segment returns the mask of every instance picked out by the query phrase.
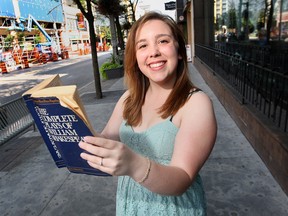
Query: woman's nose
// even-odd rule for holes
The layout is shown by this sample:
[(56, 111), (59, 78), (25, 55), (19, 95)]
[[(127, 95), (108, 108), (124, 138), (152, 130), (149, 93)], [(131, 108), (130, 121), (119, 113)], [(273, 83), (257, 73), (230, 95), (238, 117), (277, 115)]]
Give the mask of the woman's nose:
[(150, 47), (150, 57), (156, 57), (161, 55), (159, 54), (161, 54), (157, 45), (154, 45)]

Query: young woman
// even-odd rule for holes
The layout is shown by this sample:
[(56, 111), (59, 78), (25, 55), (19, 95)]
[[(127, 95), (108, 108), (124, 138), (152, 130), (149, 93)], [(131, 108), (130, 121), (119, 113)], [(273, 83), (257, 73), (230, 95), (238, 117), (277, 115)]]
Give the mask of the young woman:
[(133, 26), (130, 31), (125, 52), (125, 79), (128, 89), (117, 103), (110, 119), (101, 134), (96, 137), (85, 137), (84, 142), (80, 142), (79, 146), (89, 153), (82, 153), (81, 157), (86, 160), (93, 167), (112, 175), (119, 176), (118, 181), (116, 212), (118, 216), (145, 215), (178, 215), (205, 215), (205, 198), (199, 171), (207, 159), (214, 145), (217, 128), (212, 104), (208, 96), (191, 83), (189, 79), (184, 37), (174, 21), (170, 17), (154, 12), (150, 12), (141, 17)]

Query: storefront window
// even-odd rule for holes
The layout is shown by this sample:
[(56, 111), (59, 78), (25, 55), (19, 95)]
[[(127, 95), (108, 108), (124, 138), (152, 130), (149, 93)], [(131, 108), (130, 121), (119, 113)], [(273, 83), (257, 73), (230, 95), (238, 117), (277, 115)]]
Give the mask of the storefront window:
[(215, 38), (215, 42), (253, 42), (257, 44), (264, 45), (269, 43), (272, 41), (281, 41), (288, 42), (288, 0), (219, 0), (215, 0), (214, 9), (214, 16)]

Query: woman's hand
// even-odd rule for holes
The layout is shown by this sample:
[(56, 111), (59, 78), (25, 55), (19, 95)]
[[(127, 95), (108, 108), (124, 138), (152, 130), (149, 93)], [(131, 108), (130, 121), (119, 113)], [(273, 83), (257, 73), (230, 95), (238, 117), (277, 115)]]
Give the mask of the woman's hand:
[(90, 166), (114, 176), (129, 175), (129, 176), (137, 178), (137, 171), (144, 164), (144, 170), (145, 168), (145, 158), (135, 153), (125, 145), (122, 143), (117, 141), (104, 138), (100, 137), (94, 137), (88, 136), (84, 138), (84, 141), (79, 142), (79, 147), (86, 151), (80, 154), (83, 159), (87, 161)]

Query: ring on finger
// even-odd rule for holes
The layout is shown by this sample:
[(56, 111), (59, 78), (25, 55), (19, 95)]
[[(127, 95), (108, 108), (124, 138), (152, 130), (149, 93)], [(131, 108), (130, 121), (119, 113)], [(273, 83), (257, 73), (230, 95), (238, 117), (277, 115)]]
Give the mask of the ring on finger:
[(103, 166), (103, 158), (101, 158), (100, 166)]

